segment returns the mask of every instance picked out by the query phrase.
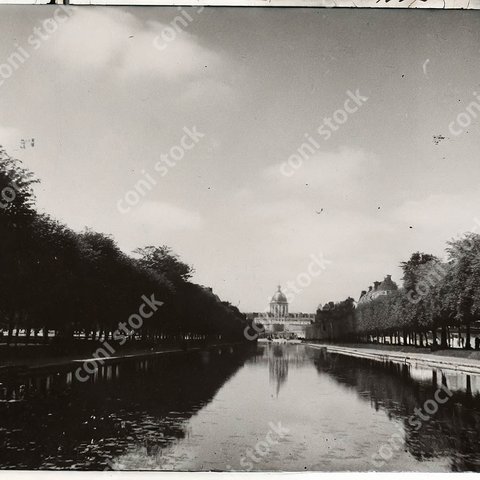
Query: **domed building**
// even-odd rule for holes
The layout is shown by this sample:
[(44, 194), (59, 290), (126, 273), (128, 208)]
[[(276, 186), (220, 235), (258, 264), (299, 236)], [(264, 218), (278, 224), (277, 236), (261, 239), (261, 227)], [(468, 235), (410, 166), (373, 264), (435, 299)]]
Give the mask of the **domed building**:
[(272, 297), (270, 304), (270, 313), (275, 317), (284, 317), (288, 316), (288, 302), (286, 297), (281, 290), (281, 286), (279, 285), (276, 292)]
[(268, 309), (263, 313), (251, 313), (247, 314), (247, 318), (252, 318), (256, 324), (263, 325), (265, 332), (265, 336), (271, 336), (279, 338), (305, 338), (305, 334), (306, 326), (311, 324), (315, 318), (315, 314), (297, 313), (289, 313), (289, 306), (287, 297), (282, 291), (279, 285), (276, 291), (271, 298)]

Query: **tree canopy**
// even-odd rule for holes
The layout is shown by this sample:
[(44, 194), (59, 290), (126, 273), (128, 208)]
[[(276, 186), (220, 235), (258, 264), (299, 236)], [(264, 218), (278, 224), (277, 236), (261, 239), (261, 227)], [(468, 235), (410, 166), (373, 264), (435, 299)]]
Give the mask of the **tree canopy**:
[[(403, 284), (401, 289), (378, 296), (372, 300), (361, 302), (356, 306), (353, 323), (349, 312), (345, 311), (340, 315), (342, 302), (334, 304), (330, 301), (331, 318), (335, 318), (337, 338), (346, 338), (369, 339), (390, 336), (392, 343), (409, 343), (417, 344), (419, 338), (422, 345), (430, 336), (434, 344), (438, 343), (437, 332), (440, 328), (440, 345), (447, 347), (448, 328), (454, 327), (463, 329), (465, 334), (465, 348), (471, 348), (470, 330), (473, 323), (480, 319), (480, 235), (469, 232), (461, 237), (447, 242), (447, 258), (445, 262), (430, 253), (414, 252), (408, 260), (401, 262), (403, 273)], [(316, 314), (319, 321), (324, 311)]]
[(48, 331), (53, 330), (59, 338), (89, 338), (108, 337), (117, 328), (117, 324), (139, 310), (142, 297), (154, 294), (164, 305), (143, 323), (143, 327), (135, 334), (138, 338), (154, 341), (164, 338), (185, 338), (210, 335), (227, 339), (244, 339), (243, 332), (247, 324), (246, 317), (234, 307), (220, 300), (206, 288), (190, 282), (194, 269), (185, 263), (166, 245), (140, 247), (130, 256), (121, 250), (112, 236), (89, 229), (77, 233), (51, 216), (36, 212), (33, 186), (39, 180), (18, 161), (8, 156), (4, 149), (0, 148), (0, 198), (3, 206), (0, 211), (0, 327), (9, 332), (9, 342), (13, 331), (21, 329), (36, 336), (40, 329), (48, 342)]

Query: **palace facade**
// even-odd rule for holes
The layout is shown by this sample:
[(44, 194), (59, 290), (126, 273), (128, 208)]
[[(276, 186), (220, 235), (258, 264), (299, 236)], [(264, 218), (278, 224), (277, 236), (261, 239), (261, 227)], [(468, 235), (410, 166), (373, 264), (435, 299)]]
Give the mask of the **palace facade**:
[(314, 322), (315, 318), (315, 314), (299, 313), (290, 313), (288, 301), (280, 286), (278, 286), (276, 291), (272, 297), (269, 306), (269, 311), (262, 313), (255, 312), (247, 315), (258, 325), (263, 325), (265, 331), (264, 336), (274, 336), (280, 338), (305, 338), (306, 327)]

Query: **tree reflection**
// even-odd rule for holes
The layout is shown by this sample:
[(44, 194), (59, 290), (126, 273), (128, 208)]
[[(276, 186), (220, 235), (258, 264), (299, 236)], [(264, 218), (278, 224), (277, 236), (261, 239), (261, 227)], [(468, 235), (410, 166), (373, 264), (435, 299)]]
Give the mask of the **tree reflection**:
[(480, 397), (470, 395), (468, 387), (470, 381), (464, 374), (465, 391), (457, 390), (448, 402), (439, 406), (438, 411), (427, 420), (423, 421), (420, 428), (413, 427), (408, 421), (417, 407), (421, 408), (426, 400), (432, 399), (440, 383), (447, 383), (445, 377), (433, 370), (430, 381), (413, 379), (409, 366), (390, 362), (381, 362), (328, 353), (323, 350), (317, 350), (314, 362), (319, 372), (328, 374), (341, 384), (356, 391), (359, 396), (370, 403), (375, 410), (383, 409), (391, 419), (401, 419), (405, 433), (405, 448), (418, 460), (425, 460), (437, 457), (450, 457), (452, 471), (480, 471)]
[(1, 468), (36, 469), (62, 469), (103, 470), (107, 465), (107, 461), (124, 453), (132, 444), (144, 446), (150, 452), (156, 452), (188, 434), (187, 420), (209, 402), (226, 381), (240, 368), (252, 353), (248, 346), (234, 348), (230, 347), (208, 352), (171, 355), (139, 361), (127, 361), (117, 365), (102, 368), (92, 380), (84, 384), (76, 382), (69, 371), (19, 379), (4, 379), (0, 387), (0, 461)]

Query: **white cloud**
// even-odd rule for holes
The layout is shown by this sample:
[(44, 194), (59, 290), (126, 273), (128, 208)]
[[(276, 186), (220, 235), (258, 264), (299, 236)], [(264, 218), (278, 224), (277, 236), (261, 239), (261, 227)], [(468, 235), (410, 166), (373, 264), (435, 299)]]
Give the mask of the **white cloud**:
[(123, 53), (121, 72), (128, 75), (154, 74), (171, 79), (191, 74), (205, 74), (206, 68), (213, 67), (220, 61), (217, 54), (208, 50), (200, 45), (197, 38), (184, 31), (178, 33), (176, 38), (168, 43), (163, 42), (159, 43), (164, 47), (161, 51), (154, 46), (154, 41), (166, 26), (158, 22), (149, 22), (149, 28), (136, 34), (132, 40), (131, 47), (126, 49)]
[(219, 55), (200, 45), (197, 38), (185, 31), (176, 32), (176, 37), (170, 42), (158, 41), (165, 48), (161, 49), (155, 47), (154, 42), (167, 25), (155, 21), (141, 22), (133, 15), (117, 9), (96, 9), (78, 10), (65, 26), (60, 29), (50, 40), (49, 48), (44, 50), (49, 55), (53, 55), (71, 68), (79, 70), (105, 68), (124, 77), (136, 77), (143, 74), (154, 75), (163, 78), (172, 79), (187, 75), (203, 73), (207, 64), (211, 68), (219, 63)]
[(195, 79), (188, 84), (182, 96), (183, 100), (188, 102), (201, 100), (206, 105), (210, 105), (215, 104), (219, 97), (224, 101), (228, 100), (232, 101), (234, 96), (234, 92), (233, 88), (223, 81), (207, 77), (205, 78), (199, 78)]
[(173, 204), (162, 202), (145, 201), (139, 207), (134, 209), (129, 215), (131, 215), (133, 223), (150, 230), (161, 232), (175, 230), (185, 230), (198, 229), (202, 223), (202, 219), (199, 213), (184, 209)]
[(10, 127), (4, 127), (0, 126), (0, 145), (4, 147), (7, 151), (11, 155), (15, 156), (14, 151), (19, 149), (21, 137), (21, 133), (18, 129)]
[(41, 51), (60, 59), (64, 64), (77, 69), (99, 68), (113, 61), (128, 45), (129, 36), (137, 32), (142, 27), (132, 14), (116, 9), (77, 9), (66, 25), (65, 23), (49, 41), (49, 46)]
[(476, 192), (466, 192), (462, 194), (439, 194), (429, 195), (424, 198), (416, 200), (408, 200), (392, 212), (392, 221), (397, 223), (399, 227), (411, 232), (408, 238), (404, 238), (403, 246), (411, 252), (421, 250), (441, 256), (445, 255), (446, 241), (460, 237), (465, 233), (469, 231), (480, 233), (480, 207), (480, 194)]
[(452, 232), (458, 229), (466, 231), (474, 225), (474, 220), (475, 216), (480, 217), (480, 208), (478, 207), (480, 200), (480, 195), (476, 192), (469, 192), (462, 194), (434, 194), (418, 200), (409, 200), (405, 202), (392, 213), (396, 220), (410, 224), (430, 231), (434, 231), (440, 229)]
[(374, 155), (363, 150), (349, 147), (341, 147), (336, 151), (320, 151), (303, 161), (299, 167), (295, 169), (289, 165), (283, 169), (290, 175), (282, 174), (282, 165), (287, 164), (287, 159), (278, 164), (269, 166), (262, 174), (266, 181), (278, 188), (291, 190), (307, 186), (318, 191), (322, 198), (328, 197), (336, 199), (343, 199), (369, 193), (365, 185), (367, 181), (369, 185), (375, 177), (378, 166), (378, 161)]

